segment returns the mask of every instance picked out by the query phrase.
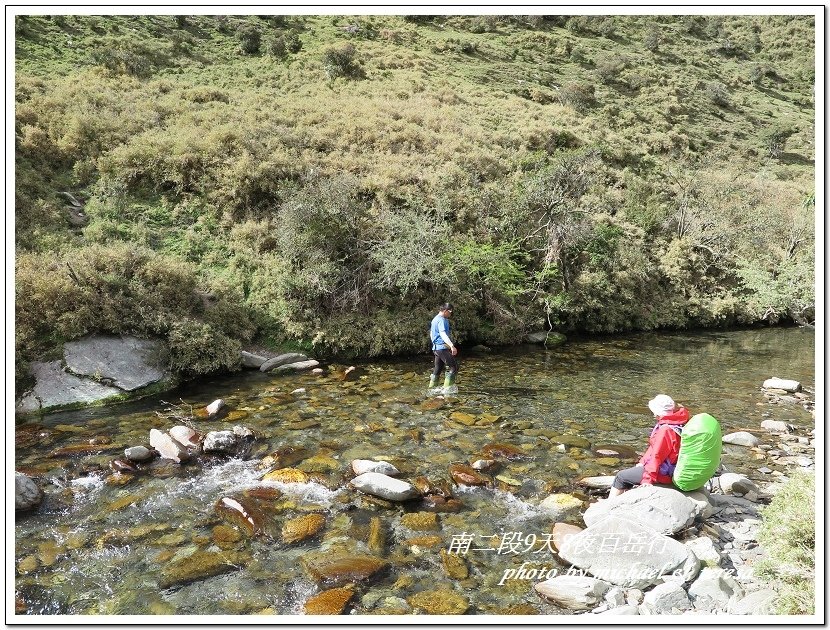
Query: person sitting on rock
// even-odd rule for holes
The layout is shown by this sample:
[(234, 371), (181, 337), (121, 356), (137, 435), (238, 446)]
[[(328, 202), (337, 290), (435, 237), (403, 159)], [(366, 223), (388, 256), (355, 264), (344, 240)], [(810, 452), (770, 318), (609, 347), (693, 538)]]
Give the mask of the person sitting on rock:
[(687, 409), (677, 405), (669, 395), (659, 394), (647, 403), (657, 422), (651, 432), (647, 450), (636, 466), (621, 471), (616, 474), (608, 498), (615, 497), (637, 485), (652, 485), (656, 483), (670, 484), (679, 453), (681, 441), (680, 435), (683, 427), (688, 421), (690, 416)]

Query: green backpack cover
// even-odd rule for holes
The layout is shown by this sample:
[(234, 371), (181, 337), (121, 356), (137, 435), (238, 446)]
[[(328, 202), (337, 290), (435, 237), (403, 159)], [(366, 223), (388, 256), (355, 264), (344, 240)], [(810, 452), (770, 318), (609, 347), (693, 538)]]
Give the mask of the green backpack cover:
[(684, 426), (681, 435), (681, 444), (677, 462), (673, 475), (673, 483), (680, 489), (686, 491), (693, 491), (702, 487), (711, 477), (719, 465), (722, 446), (722, 439), (721, 428), (717, 419), (705, 412), (692, 417)]

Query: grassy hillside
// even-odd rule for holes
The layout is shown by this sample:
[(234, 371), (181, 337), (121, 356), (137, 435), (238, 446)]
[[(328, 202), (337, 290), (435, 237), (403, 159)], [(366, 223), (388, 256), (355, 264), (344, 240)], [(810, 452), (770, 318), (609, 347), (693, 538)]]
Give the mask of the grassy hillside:
[[(526, 330), (549, 325), (564, 330), (606, 331), (810, 320), (814, 313), (814, 19), (810, 16), (600, 17), (514, 16), (47, 16), (16, 18), (16, 134), (17, 338), (18, 366), (89, 330), (162, 334), (173, 342), (174, 365), (197, 373), (233, 367), (241, 343), (294, 343), (319, 353), (373, 355), (424, 350), (424, 326), (437, 302), (453, 300), (461, 339), (498, 343), (515, 341)], [(62, 190), (84, 201), (86, 217), (72, 226)]]

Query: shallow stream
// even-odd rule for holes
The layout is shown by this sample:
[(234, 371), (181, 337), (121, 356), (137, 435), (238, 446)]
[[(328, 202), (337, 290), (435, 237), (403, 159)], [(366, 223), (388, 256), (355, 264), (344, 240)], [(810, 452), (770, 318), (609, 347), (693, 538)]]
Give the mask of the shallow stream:
[[(348, 609), (355, 614), (401, 614), (466, 608), (468, 614), (558, 614), (566, 612), (540, 600), (531, 587), (535, 580), (503, 579), (506, 570), (523, 564), (540, 569), (560, 566), (543, 543), (553, 523), (536, 505), (550, 493), (560, 492), (591, 500), (575, 482), (582, 477), (613, 474), (633, 461), (596, 452), (608, 444), (643, 450), (653, 423), (645, 403), (657, 393), (667, 393), (695, 413), (706, 411), (720, 420), (725, 433), (745, 429), (763, 437), (759, 423), (768, 417), (812, 429), (812, 416), (798, 405), (769, 405), (760, 390), (764, 380), (774, 376), (801, 381), (812, 399), (815, 386), (814, 333), (803, 328), (779, 328), (746, 331), (643, 334), (573, 340), (556, 349), (533, 346), (461, 354), (458, 394), (442, 400), (426, 393), (430, 356), (362, 364), (363, 376), (354, 382), (338, 379), (345, 366), (331, 365), (325, 376), (246, 373), (201, 381), (180, 390), (130, 404), (58, 414), (18, 422), (15, 432), (15, 468), (37, 478), (47, 495), (37, 512), (16, 517), (16, 589), (19, 611), (36, 614), (301, 614), (308, 598), (336, 584), (318, 583), (303, 561), (321, 550), (377, 556), (385, 562), (383, 569), (356, 583)], [(489, 488), (452, 488), (461, 510), (437, 513), (437, 519), (403, 519), (405, 513), (425, 511), (422, 503), (383, 504), (347, 488), (351, 460), (382, 458), (394, 463), (409, 481), (420, 475), (449, 485), (451, 464), (475, 462), (491, 444), (510, 445), (523, 456), (503, 462)], [(217, 398), (224, 398), (232, 412), (226, 419), (190, 421), (200, 433), (243, 424), (258, 435), (248, 459), (201, 458), (185, 466), (157, 460), (135, 473), (114, 473), (108, 464), (130, 446), (149, 443), (150, 428), (168, 429)], [(283, 493), (254, 492), (265, 513), (265, 532), (254, 536), (216, 511), (217, 502), (265, 486)], [(769, 477), (760, 467), (776, 468), (759, 453), (740, 447), (726, 447), (723, 464), (760, 482)], [(326, 523), (317, 535), (298, 543), (283, 543), (279, 532), (286, 521), (313, 513), (323, 514)], [(284, 455), (281, 464), (307, 472), (309, 480), (301, 483), (263, 482), (262, 458), (276, 451)], [(441, 559), (453, 545), (466, 570)], [(218, 568), (210, 559), (218, 555), (228, 560)], [(195, 573), (182, 577), (175, 569), (184, 566)], [(463, 554), (459, 544), (473, 540)]]

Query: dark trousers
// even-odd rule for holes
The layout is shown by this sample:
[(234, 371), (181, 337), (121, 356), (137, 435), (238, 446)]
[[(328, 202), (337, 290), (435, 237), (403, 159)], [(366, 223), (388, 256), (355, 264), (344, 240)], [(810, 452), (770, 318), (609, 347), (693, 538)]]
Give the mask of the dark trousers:
[(433, 376), (439, 377), (443, 370), (445, 365), (448, 373), (457, 374), (458, 368), (458, 363), (455, 356), (453, 356), (450, 350), (445, 348), (440, 350), (434, 350), (435, 360), (434, 365)]
[(615, 489), (627, 490), (641, 484), (644, 471), (644, 467), (642, 465), (638, 465), (631, 468), (625, 469), (617, 473), (612, 484)]

